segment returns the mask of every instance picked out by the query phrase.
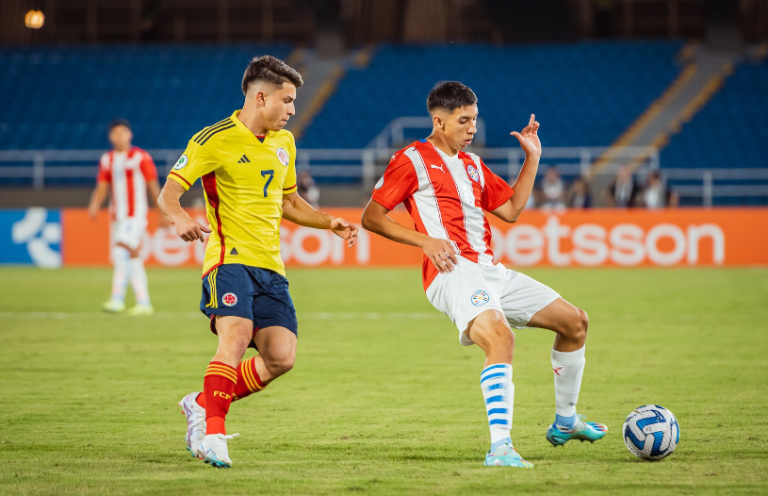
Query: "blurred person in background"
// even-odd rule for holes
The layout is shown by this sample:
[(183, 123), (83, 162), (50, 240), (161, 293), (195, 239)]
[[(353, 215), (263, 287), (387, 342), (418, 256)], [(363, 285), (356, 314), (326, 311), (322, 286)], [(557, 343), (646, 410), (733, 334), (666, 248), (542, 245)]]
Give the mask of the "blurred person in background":
[(626, 165), (621, 167), (615, 181), (609, 187), (607, 191), (607, 201), (610, 206), (622, 208), (634, 207), (636, 204), (639, 188), (633, 176), (633, 171), (630, 166)]
[(111, 231), (111, 256), (114, 269), (110, 299), (101, 306), (104, 312), (117, 313), (125, 311), (125, 298), (128, 283), (130, 279), (136, 302), (135, 306), (128, 310), (128, 315), (151, 315), (153, 311), (149, 295), (146, 271), (138, 251), (147, 228), (147, 216), (148, 210), (147, 189), (155, 205), (160, 192), (156, 168), (150, 154), (132, 144), (133, 136), (129, 121), (120, 119), (110, 122), (108, 137), (113, 146), (113, 150), (103, 154), (100, 160), (96, 187), (93, 191), (88, 209), (90, 217), (95, 220), (106, 197), (110, 195)]
[(591, 196), (589, 190), (589, 186), (585, 178), (581, 177), (575, 180), (572, 185), (567, 204), (567, 208), (578, 209), (587, 209), (592, 207)]
[(651, 209), (657, 209), (665, 207), (666, 203), (666, 189), (661, 179), (661, 174), (657, 171), (653, 171), (648, 174), (646, 186), (642, 193), (642, 202), (645, 207)]
[(314, 180), (308, 171), (303, 171), (298, 174), (297, 191), (302, 198), (314, 208), (319, 208), (320, 189), (316, 185)]
[(556, 167), (549, 167), (545, 173), (545, 177), (541, 185), (541, 202), (539, 206), (543, 208), (558, 209), (565, 209), (564, 199), (565, 195), (565, 185)]

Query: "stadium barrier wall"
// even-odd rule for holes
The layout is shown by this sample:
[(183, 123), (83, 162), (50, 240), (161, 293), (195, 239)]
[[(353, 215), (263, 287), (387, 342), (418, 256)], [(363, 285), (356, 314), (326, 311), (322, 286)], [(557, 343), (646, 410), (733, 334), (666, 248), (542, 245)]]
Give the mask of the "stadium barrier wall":
[[(540, 266), (619, 267), (680, 266), (737, 266), (768, 265), (768, 208), (714, 208), (710, 209), (642, 210), (594, 210), (557, 212), (525, 211), (517, 224), (507, 224), (489, 215), (489, 220), (493, 233), (493, 250), (498, 261), (514, 267)], [(89, 218), (86, 209), (45, 210), (39, 209), (0, 211), (0, 264), (28, 264), (46, 267), (71, 266), (109, 266), (109, 216), (104, 210), (94, 222)], [(281, 231), (283, 256), (288, 266), (415, 266), (421, 264), (421, 250), (397, 244), (361, 230), (358, 246), (346, 250), (342, 241), (330, 232), (301, 227), (285, 222)], [(151, 212), (148, 231), (142, 245), (142, 254), (151, 266), (201, 266), (205, 247), (204, 242), (186, 243), (177, 237), (172, 227), (158, 227), (158, 212)], [(358, 224), (362, 209), (327, 209), (329, 213), (342, 216)], [(410, 227), (413, 223), (405, 210), (397, 209), (390, 216)], [(205, 223), (205, 211), (195, 210), (190, 213)]]

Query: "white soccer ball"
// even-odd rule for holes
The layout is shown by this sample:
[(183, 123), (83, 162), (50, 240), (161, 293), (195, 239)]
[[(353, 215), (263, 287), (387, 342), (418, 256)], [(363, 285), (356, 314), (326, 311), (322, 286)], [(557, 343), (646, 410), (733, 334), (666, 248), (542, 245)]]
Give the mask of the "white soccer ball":
[(677, 419), (671, 411), (659, 405), (644, 405), (637, 408), (628, 415), (622, 429), (624, 441), (629, 451), (641, 459), (650, 460), (660, 460), (671, 454), (675, 450), (680, 438), (680, 429)]

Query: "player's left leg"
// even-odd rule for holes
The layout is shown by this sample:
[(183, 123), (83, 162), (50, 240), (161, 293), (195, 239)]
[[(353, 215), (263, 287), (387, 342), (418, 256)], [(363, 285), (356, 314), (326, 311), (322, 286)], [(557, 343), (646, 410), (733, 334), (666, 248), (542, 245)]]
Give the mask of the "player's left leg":
[(585, 345), (589, 320), (586, 312), (563, 299), (559, 298), (535, 313), (527, 325), (552, 330), (556, 335), (551, 357), (554, 379), (556, 403), (556, 414), (554, 422), (547, 432), (547, 439), (555, 446), (561, 445), (572, 439), (587, 440), (593, 442), (604, 437), (608, 428), (603, 424), (595, 422), (585, 422), (582, 416), (577, 415), (576, 408), (580, 391), (585, 363)]

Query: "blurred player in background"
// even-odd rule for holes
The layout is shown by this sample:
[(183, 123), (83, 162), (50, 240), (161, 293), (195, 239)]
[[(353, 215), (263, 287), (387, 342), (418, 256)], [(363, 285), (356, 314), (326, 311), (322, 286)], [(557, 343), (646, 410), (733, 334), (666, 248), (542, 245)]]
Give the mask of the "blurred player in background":
[[(514, 450), (511, 438), (514, 397), (511, 365), (516, 337), (510, 327), (539, 327), (553, 330), (556, 335), (551, 357), (554, 376), (556, 403), (555, 421), (545, 435), (555, 447), (573, 439), (596, 441), (605, 435), (606, 427), (602, 424), (583, 421), (575, 411), (585, 362), (584, 349), (588, 323), (587, 314), (563, 299), (555, 291), (527, 276), (494, 263), (491, 248), (491, 232), (484, 210), (507, 222), (516, 222), (531, 194), (541, 154), (541, 146), (537, 133), (539, 125), (532, 114), (529, 123), (521, 132), (513, 132), (527, 157), (513, 187), (494, 174), (477, 155), (461, 151), (470, 144), (476, 131), (477, 99), (473, 91), (459, 82), (440, 82), (429, 93), (427, 107), (433, 121), (433, 132), (427, 139), (415, 142), (395, 154), (377, 185), (363, 214), (363, 227), (394, 241), (419, 247), (424, 251), (423, 282), (427, 297), (433, 306), (447, 315), (457, 327), (461, 344), (481, 346), (486, 356), (480, 379), (491, 435), (491, 445), (484, 462), (490, 466), (533, 467)], [(415, 230), (399, 225), (386, 214), (403, 201), (415, 224)]]
[(105, 312), (118, 313), (125, 310), (125, 297), (129, 279), (134, 292), (136, 305), (127, 311), (131, 315), (149, 315), (153, 313), (148, 288), (147, 274), (139, 252), (140, 245), (147, 228), (147, 216), (148, 210), (147, 189), (155, 204), (160, 192), (156, 168), (150, 154), (131, 144), (133, 136), (129, 122), (125, 120), (116, 120), (110, 123), (108, 137), (113, 146), (113, 150), (102, 155), (99, 165), (97, 185), (92, 194), (88, 210), (91, 218), (95, 219), (102, 204), (110, 192), (111, 234), (111, 256), (114, 267), (111, 298), (101, 306)]
[[(330, 230), (353, 246), (357, 238), (357, 227), (313, 208), (297, 194), (296, 149), (293, 135), (283, 128), (295, 111), (296, 90), (304, 83), (299, 73), (280, 60), (269, 55), (252, 59), (243, 77), (242, 88), (245, 98), (244, 107), (216, 124), (202, 130), (191, 139), (185, 152), (173, 168), (160, 196), (160, 207), (174, 222), (177, 234), (186, 241), (204, 240), (204, 233), (210, 233), (205, 254), (201, 309), (210, 319), (211, 331), (218, 335), (218, 349), (205, 373), (202, 392), (189, 393), (179, 403), (187, 417), (187, 450), (215, 467), (226, 468), (232, 464), (228, 451), (225, 421), (231, 402), (257, 392), (293, 367), (296, 353), (298, 324), (280, 253), (280, 224), (281, 217), (303, 226)], [(190, 217), (180, 206), (179, 199), (198, 178), (202, 178), (210, 229)], [(258, 356), (241, 361), (248, 346), (257, 348)]]

